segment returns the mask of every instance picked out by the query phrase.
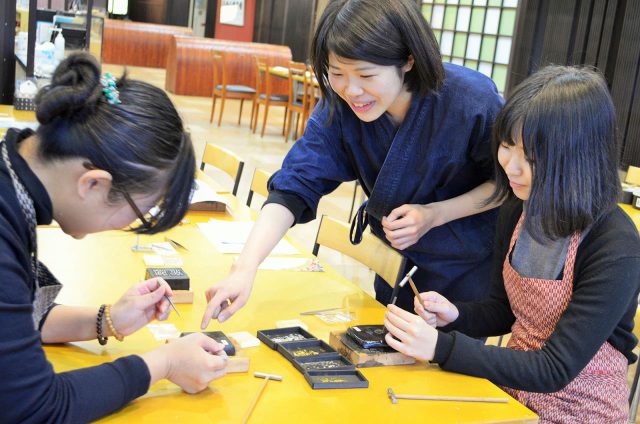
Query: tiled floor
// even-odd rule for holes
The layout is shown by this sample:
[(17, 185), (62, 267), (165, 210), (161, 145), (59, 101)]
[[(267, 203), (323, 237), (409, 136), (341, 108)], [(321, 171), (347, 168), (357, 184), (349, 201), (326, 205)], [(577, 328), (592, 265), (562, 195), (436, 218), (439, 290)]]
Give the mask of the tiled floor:
[[(286, 143), (281, 133), (284, 116), (283, 108), (274, 107), (270, 110), (268, 123), (264, 138), (252, 133), (249, 129), (251, 107), (244, 107), (241, 125), (237, 125), (239, 101), (227, 101), (221, 127), (216, 126), (219, 109), (216, 109), (216, 117), (213, 124), (209, 123), (211, 104), (211, 98), (173, 95), (169, 93), (179, 110), (192, 136), (197, 158), (201, 157), (205, 143), (212, 142), (230, 149), (244, 159), (245, 167), (238, 194), (239, 199), (245, 200), (254, 168), (258, 167), (270, 171), (278, 170), (282, 161), (292, 144), (292, 140)], [(322, 248), (319, 255), (321, 261), (326, 263), (369, 293), (373, 294), (372, 284), (374, 275), (369, 269), (345, 256)], [(345, 183), (334, 192), (321, 200), (317, 216), (327, 214), (346, 221), (348, 217), (354, 188), (354, 183)], [(312, 249), (319, 220), (315, 220), (309, 223), (295, 226), (289, 231), (289, 235), (300, 245), (309, 250)], [(127, 71), (130, 78), (142, 79), (164, 89), (165, 73), (163, 69), (128, 67)], [(232, 180), (221, 172), (213, 171), (209, 166), (207, 173), (232, 187)], [(104, 69), (118, 76), (124, 67), (113, 65), (105, 65)], [(262, 199), (256, 194), (252, 203), (252, 208), (259, 209)], [(632, 383), (634, 366), (630, 367), (629, 382)], [(498, 339), (490, 338), (488, 343), (495, 344)]]

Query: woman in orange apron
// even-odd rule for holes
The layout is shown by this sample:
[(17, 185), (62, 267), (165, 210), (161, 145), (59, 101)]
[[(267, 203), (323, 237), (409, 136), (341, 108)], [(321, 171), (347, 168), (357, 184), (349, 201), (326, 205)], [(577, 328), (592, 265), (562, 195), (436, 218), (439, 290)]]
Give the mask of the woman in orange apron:
[[(540, 416), (541, 422), (566, 423), (580, 422), (621, 423), (627, 420), (629, 391), (626, 380), (627, 365), (638, 358), (631, 352), (638, 342), (632, 332), (640, 282), (640, 236), (629, 218), (617, 205), (619, 188), (615, 111), (605, 82), (600, 75), (589, 69), (553, 66), (545, 68), (527, 79), (515, 90), (496, 120), (493, 136), (497, 186), (496, 191), (490, 200), (504, 199), (497, 225), (493, 282), (490, 299), (482, 302), (453, 304), (436, 292), (421, 293), (414, 303), (417, 316), (390, 305), (384, 320), (388, 329), (387, 342), (396, 349), (419, 359), (437, 362), (443, 369), (486, 378), (497, 384)], [(487, 346), (475, 338), (501, 335), (512, 333), (506, 348)], [(439, 331), (426, 324), (435, 321)]]

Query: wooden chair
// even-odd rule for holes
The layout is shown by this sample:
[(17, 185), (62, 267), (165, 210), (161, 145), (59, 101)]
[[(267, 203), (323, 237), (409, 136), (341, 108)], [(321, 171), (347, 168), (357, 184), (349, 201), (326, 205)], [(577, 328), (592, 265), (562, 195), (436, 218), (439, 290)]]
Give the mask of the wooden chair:
[(221, 98), (220, 112), (218, 122), (220, 127), (226, 99), (240, 99), (240, 110), (238, 120), (238, 126), (241, 122), (243, 104), (245, 100), (250, 100), (255, 103), (256, 90), (251, 87), (240, 85), (228, 84), (227, 74), (225, 68), (225, 57), (223, 52), (217, 51), (213, 53), (213, 91), (212, 95), (213, 99), (210, 120), (211, 123), (213, 120), (217, 97)]
[(253, 175), (246, 203), (249, 208), (253, 197), (253, 193), (257, 193), (265, 198), (268, 197), (268, 192), (267, 185), (268, 181), (272, 174), (262, 169), (256, 168)]
[[(272, 77), (269, 72), (269, 67), (266, 61), (256, 56), (256, 96), (252, 113), (253, 121), (251, 127), (254, 133), (256, 132), (259, 110), (261, 103), (265, 107), (262, 127), (260, 136), (263, 138), (264, 134), (270, 106), (281, 106), (285, 107), (285, 117), (288, 106), (288, 96), (280, 94), (273, 94), (272, 89)], [(285, 130), (285, 123), (283, 119), (283, 135)]]
[(291, 61), (289, 63), (288, 88), (289, 100), (285, 123), (286, 132), (285, 133), (285, 142), (287, 142), (289, 137), (293, 114), (296, 113), (296, 118), (294, 130), (294, 140), (298, 138), (301, 116), (304, 116), (307, 112), (309, 101), (309, 90), (310, 80), (307, 76), (307, 66), (303, 63)]
[(320, 244), (342, 253), (356, 260), (371, 269), (393, 287), (403, 278), (406, 259), (398, 252), (390, 247), (370, 232), (365, 232), (361, 243), (357, 245), (351, 244), (349, 237), (350, 227), (347, 223), (337, 220), (323, 214), (321, 220), (313, 250), (313, 254), (317, 256)]
[(307, 71), (308, 69), (309, 87), (309, 101), (306, 109), (303, 115), (303, 123), (302, 132), (303, 134), (305, 129), (309, 118), (321, 96), (321, 92), (319, 87), (314, 82), (315, 74), (312, 66), (308, 64)]
[(206, 164), (213, 166), (221, 170), (231, 177), (234, 181), (234, 184), (232, 194), (236, 195), (244, 166), (244, 162), (233, 152), (211, 143), (206, 143), (200, 168), (203, 172)]

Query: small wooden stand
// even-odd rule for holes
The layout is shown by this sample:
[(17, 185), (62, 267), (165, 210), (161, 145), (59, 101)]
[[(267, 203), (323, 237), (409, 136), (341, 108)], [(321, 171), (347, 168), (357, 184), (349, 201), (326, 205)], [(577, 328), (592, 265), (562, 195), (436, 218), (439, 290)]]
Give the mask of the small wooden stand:
[(173, 290), (173, 295), (170, 299), (176, 304), (185, 304), (187, 303), (192, 304), (194, 300), (194, 292), (190, 290)]
[(368, 367), (411, 364), (415, 363), (415, 359), (396, 351), (389, 347), (383, 348), (377, 348), (365, 349), (360, 346), (354, 341), (349, 338), (344, 331), (335, 331), (330, 333), (329, 345), (336, 349), (342, 355), (349, 359), (352, 363), (361, 368)]

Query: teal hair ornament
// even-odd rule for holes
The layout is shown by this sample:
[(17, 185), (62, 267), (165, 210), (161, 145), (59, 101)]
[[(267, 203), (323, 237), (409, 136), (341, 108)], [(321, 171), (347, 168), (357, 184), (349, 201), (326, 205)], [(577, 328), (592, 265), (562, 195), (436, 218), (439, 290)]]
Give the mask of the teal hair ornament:
[(116, 85), (116, 80), (114, 76), (109, 73), (105, 73), (103, 77), (100, 80), (100, 82), (103, 87), (102, 91), (109, 104), (120, 104), (121, 102), (119, 98), (119, 92)]

